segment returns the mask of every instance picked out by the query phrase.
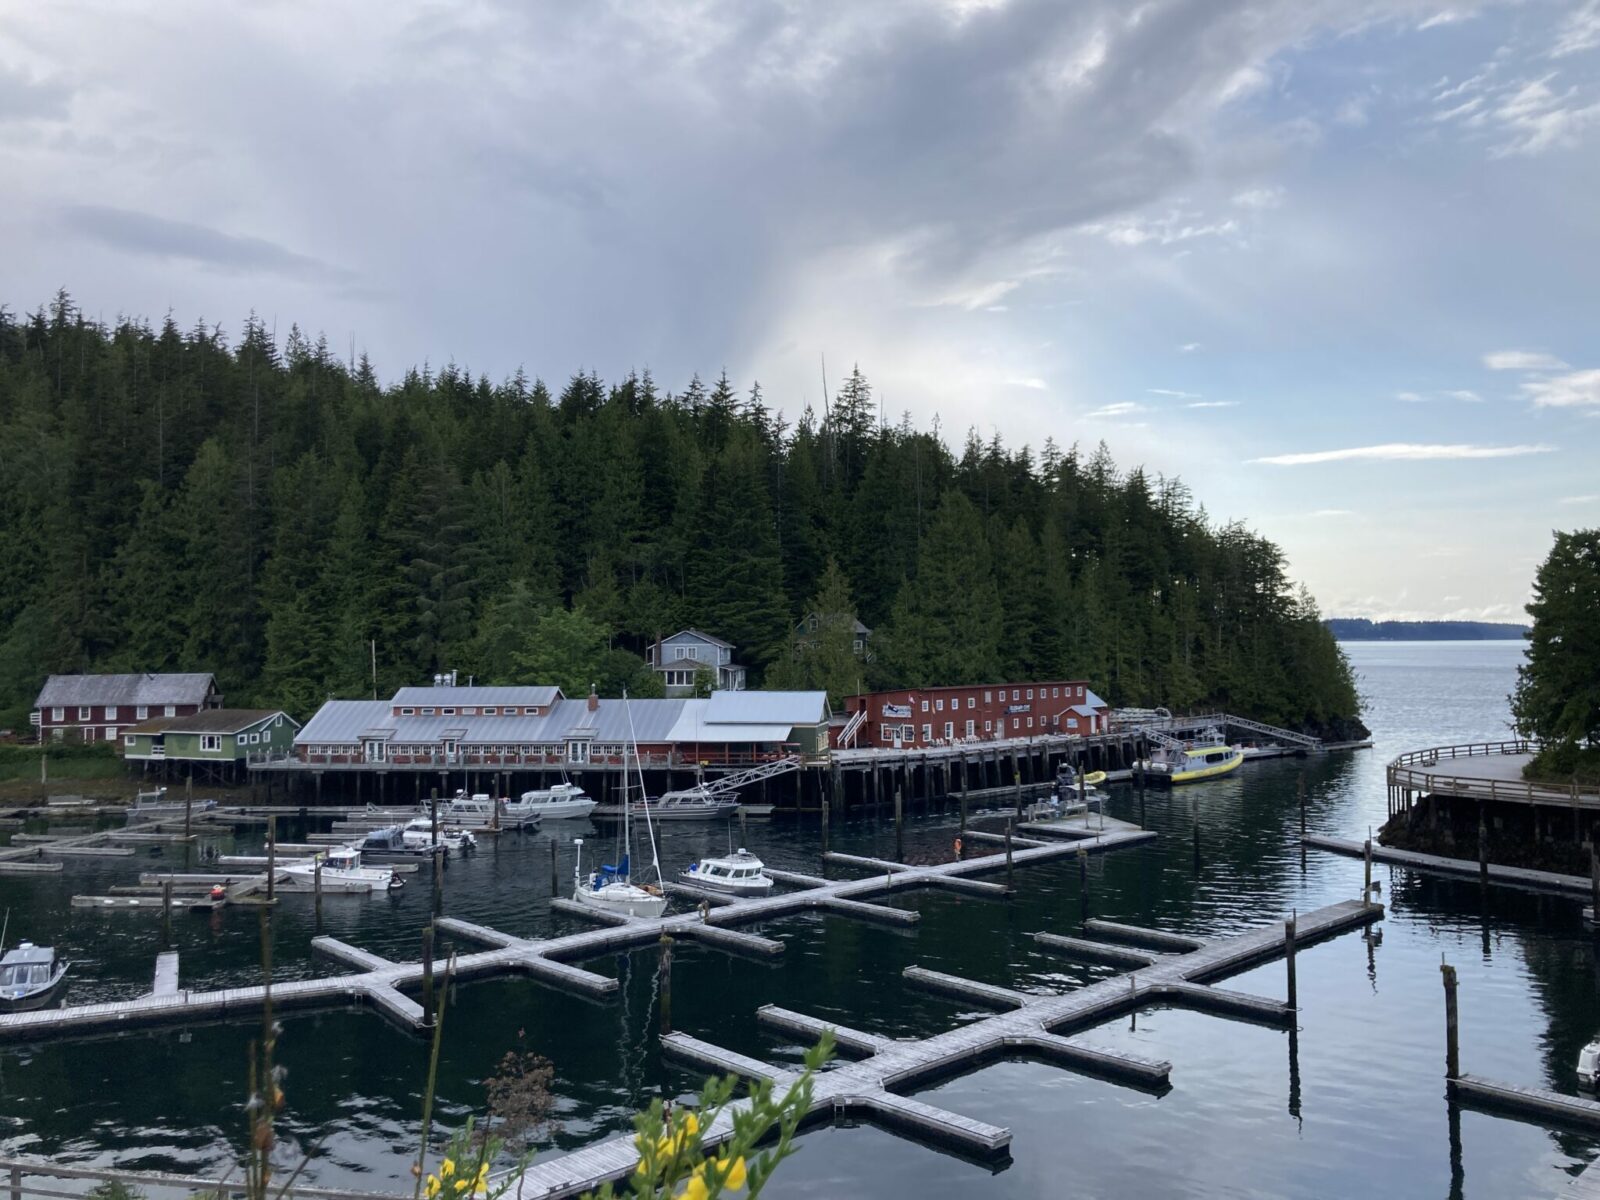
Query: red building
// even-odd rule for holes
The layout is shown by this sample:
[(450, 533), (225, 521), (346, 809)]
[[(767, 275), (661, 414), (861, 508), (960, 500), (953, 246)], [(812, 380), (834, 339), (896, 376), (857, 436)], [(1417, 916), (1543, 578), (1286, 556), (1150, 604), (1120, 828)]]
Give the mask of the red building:
[(31, 718), (42, 740), (116, 741), (120, 730), (152, 718), (190, 716), (203, 709), (220, 709), (222, 698), (210, 673), (175, 674), (50, 675), (35, 703)]
[(1051, 735), (1089, 735), (1106, 731), (1109, 706), (1082, 681), (1059, 681), (973, 685), (895, 690), (848, 697), (845, 701), (847, 719), (840, 744), (855, 747), (921, 748), (967, 741), (983, 741)]

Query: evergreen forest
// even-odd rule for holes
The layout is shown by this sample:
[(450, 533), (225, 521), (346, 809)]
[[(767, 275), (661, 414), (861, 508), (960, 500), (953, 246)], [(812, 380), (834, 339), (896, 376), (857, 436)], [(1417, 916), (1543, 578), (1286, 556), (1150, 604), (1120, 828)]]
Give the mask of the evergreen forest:
[[(386, 387), (364, 356), (351, 361), (293, 327), (280, 342), (254, 314), (239, 327), (88, 319), (64, 292), (33, 313), (0, 310), (0, 725), (19, 727), (48, 672), (212, 670), (229, 704), (282, 707), (303, 719), (327, 697), (381, 696), (450, 668), (481, 682), (554, 682), (571, 694), (660, 693), (641, 656), (655, 637), (693, 626), (733, 642), (754, 686), (819, 686), (838, 698), (859, 688), (1082, 677), (1116, 705), (1208, 706), (1332, 734), (1355, 727), (1359, 703), (1350, 670), (1309, 595), (1288, 580), (1281, 550), (1240, 523), (1214, 523), (1181, 481), (1117, 465), (1104, 446), (1081, 447), (1067, 428), (1032, 449), (970, 434), (957, 446), (903, 418), (886, 422), (860, 370), (839, 382), (823, 411), (777, 412), (756, 385), (695, 378), (674, 393), (643, 373), (610, 382), (582, 373), (553, 388), (520, 372), (498, 384), (453, 365), (413, 368)], [(866, 655), (852, 646), (856, 619), (872, 629)], [(797, 624), (814, 612), (818, 629), (797, 638)]]

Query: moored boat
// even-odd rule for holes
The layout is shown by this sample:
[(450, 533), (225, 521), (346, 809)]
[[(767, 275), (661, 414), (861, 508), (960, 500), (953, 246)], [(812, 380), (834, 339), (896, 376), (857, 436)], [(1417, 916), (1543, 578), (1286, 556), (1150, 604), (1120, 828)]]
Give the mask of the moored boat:
[(737, 811), (739, 804), (736, 796), (716, 793), (703, 783), (691, 788), (667, 792), (646, 802), (642, 807), (656, 820), (701, 820), (730, 816)]
[(523, 824), (536, 823), (541, 815), (537, 807), (524, 799), (513, 801), (505, 797), (496, 798), (487, 793), (469, 793), (460, 789), (452, 799), (440, 806), (441, 813), (455, 820), (465, 821), (484, 827), (496, 825), (501, 819)]
[(1594, 1090), (1600, 1081), (1600, 1039), (1596, 1039), (1585, 1045), (1579, 1053), (1577, 1065), (1577, 1077), (1580, 1087), (1587, 1090)]
[(1140, 766), (1153, 782), (1166, 782), (1174, 785), (1213, 779), (1232, 772), (1242, 764), (1246, 756), (1241, 747), (1228, 744), (1218, 730), (1212, 729), (1196, 739), (1182, 740), (1160, 736), (1151, 736), (1158, 745)]
[(360, 851), (353, 847), (342, 847), (281, 867), (280, 872), (295, 890), (312, 891), (317, 885), (317, 861), (321, 861), (320, 887), (323, 892), (359, 893), (383, 891), (402, 886), (403, 881), (388, 867), (364, 865)]
[(546, 820), (571, 819), (586, 817), (597, 807), (598, 802), (593, 799), (580, 787), (565, 780), (548, 788), (530, 790), (521, 794), (520, 805)]
[(420, 837), (412, 838), (408, 826), (397, 824), (369, 831), (355, 847), (361, 852), (364, 860), (374, 862), (412, 862), (430, 858), (436, 854), (449, 854), (448, 844), (442, 836), (436, 843), (425, 833)]
[[(624, 762), (623, 781), (622, 827), (620, 833), (620, 855), (617, 865), (606, 864), (585, 876), (582, 869), (582, 839), (574, 839), (579, 854), (574, 868), (574, 902), (633, 918), (660, 917), (667, 907), (667, 900), (660, 885), (660, 872), (649, 808), (642, 813), (649, 834), (656, 881), (654, 885), (634, 883), (631, 874), (631, 820), (634, 806), (627, 801), (627, 766)], [(627, 706), (627, 695), (623, 692), (624, 707), (628, 714), (631, 748), (637, 765), (637, 741), (632, 729), (631, 711)], [(643, 772), (639, 766), (639, 785), (642, 794), (644, 785)]]
[(740, 896), (764, 896), (774, 888), (774, 881), (765, 874), (763, 861), (741, 846), (734, 854), (704, 857), (680, 872), (680, 879), (688, 885)]
[(19, 1012), (36, 1010), (48, 1006), (56, 1000), (64, 984), (68, 964), (57, 960), (54, 948), (36, 946), (30, 942), (23, 941), (0, 957), (0, 1012)]
[[(477, 842), (472, 832), (461, 828), (447, 828), (442, 821), (438, 826), (438, 840), (452, 853), (463, 854), (476, 850)], [(415, 817), (404, 825), (402, 832), (405, 844), (425, 847), (433, 841), (434, 825), (430, 816)]]

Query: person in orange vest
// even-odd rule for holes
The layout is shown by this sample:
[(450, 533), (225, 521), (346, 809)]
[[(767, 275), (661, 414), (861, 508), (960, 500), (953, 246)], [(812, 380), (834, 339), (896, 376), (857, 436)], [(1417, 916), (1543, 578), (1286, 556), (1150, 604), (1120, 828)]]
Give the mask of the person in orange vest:
[(958, 860), (962, 858), (963, 845), (962, 838), (958, 835), (954, 841), (954, 850), (955, 856)]

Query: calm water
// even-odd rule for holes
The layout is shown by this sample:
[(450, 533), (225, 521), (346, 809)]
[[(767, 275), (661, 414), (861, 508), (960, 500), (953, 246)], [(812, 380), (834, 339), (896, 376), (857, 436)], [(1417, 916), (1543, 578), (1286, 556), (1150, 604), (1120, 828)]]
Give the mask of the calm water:
[[(868, 1126), (815, 1129), (767, 1193), (775, 1197), (1031, 1197), (1048, 1194), (1187, 1197), (1451, 1196), (1449, 1119), (1443, 1093), (1441, 953), (1460, 970), (1464, 1067), (1478, 1074), (1572, 1090), (1575, 1053), (1600, 1025), (1600, 978), (1575, 902), (1420, 878), (1379, 868), (1390, 913), (1372, 940), (1351, 933), (1300, 954), (1301, 1032), (1293, 1065), (1286, 1033), (1163, 1009), (1093, 1031), (1094, 1040), (1173, 1062), (1172, 1091), (1158, 1099), (1045, 1066), (1003, 1063), (926, 1090), (924, 1099), (1013, 1129), (1012, 1162), (998, 1171), (920, 1147)], [(1318, 761), (1251, 764), (1230, 780), (1149, 796), (1145, 820), (1163, 839), (1091, 864), (1095, 915), (1204, 934), (1225, 934), (1359, 893), (1360, 862), (1298, 851), (1295, 781), (1305, 773), (1313, 829), (1356, 837), (1384, 819), (1383, 761), (1401, 748), (1502, 735), (1519, 644), (1359, 644), (1347, 647), (1360, 673), (1378, 748)], [(793, 917), (764, 930), (788, 946), (771, 966), (681, 945), (676, 954), (674, 1018), (679, 1029), (750, 1054), (791, 1061), (801, 1050), (758, 1029), (753, 1012), (767, 1001), (895, 1036), (927, 1035), (982, 1015), (906, 987), (899, 972), (913, 962), (1023, 989), (1070, 989), (1106, 974), (1040, 954), (1028, 935), (1037, 930), (1071, 931), (1081, 918), (1075, 865), (1057, 864), (1018, 872), (1019, 896), (1010, 905), (933, 894), (910, 897), (925, 919), (910, 933), (831, 918)], [(247, 1024), (0, 1051), (0, 1148), (88, 1163), (190, 1170), (220, 1169), (239, 1148)], [(698, 1081), (658, 1055), (652, 950), (586, 964), (624, 979), (621, 998), (602, 1007), (519, 980), (461, 986), (449, 1014), (440, 1089), (447, 1122), (483, 1105), (481, 1081), (510, 1047), (528, 1045), (556, 1063), (563, 1127), (552, 1145), (569, 1149), (627, 1127), (632, 1111), (656, 1094), (690, 1092)], [(287, 1019), (279, 1053), (287, 1066), (289, 1139), (316, 1152), (310, 1175), (318, 1183), (407, 1191), (427, 1049), (372, 1014), (341, 1012)], [(67, 898), (131, 878), (145, 862), (75, 862), (49, 881), (0, 876), (0, 905), (12, 908), (12, 932), (55, 944), (77, 963), (71, 1003), (145, 991), (160, 935), (153, 915), (73, 912)], [(1467, 1112), (1461, 1116), (1460, 1196), (1552, 1196), (1596, 1151), (1590, 1140)], [(447, 871), (444, 912), (531, 936), (574, 928), (549, 912), (549, 836), (518, 836)], [(253, 982), (258, 954), (255, 914), (239, 910), (175, 922), (186, 987)], [(415, 958), (433, 896), (415, 884), (392, 898), (326, 900), (326, 931), (379, 953)], [(275, 919), (275, 960), (283, 977), (336, 970), (309, 957), (310, 897), (288, 897)], [(752, 824), (752, 847), (777, 866), (815, 869), (815, 830), (781, 822)], [(947, 855), (956, 817), (917, 813), (906, 833), (908, 855)], [(727, 842), (721, 829), (669, 829), (662, 851), (668, 869)], [(864, 818), (834, 828), (838, 848), (892, 855), (893, 829)], [(1227, 986), (1282, 996), (1282, 965), (1238, 975)], [(559, 830), (562, 887), (571, 876), (574, 828)], [(1138, 796), (1121, 789), (1111, 811), (1140, 820)], [(1190, 838), (1202, 826), (1202, 861), (1197, 871)]]

